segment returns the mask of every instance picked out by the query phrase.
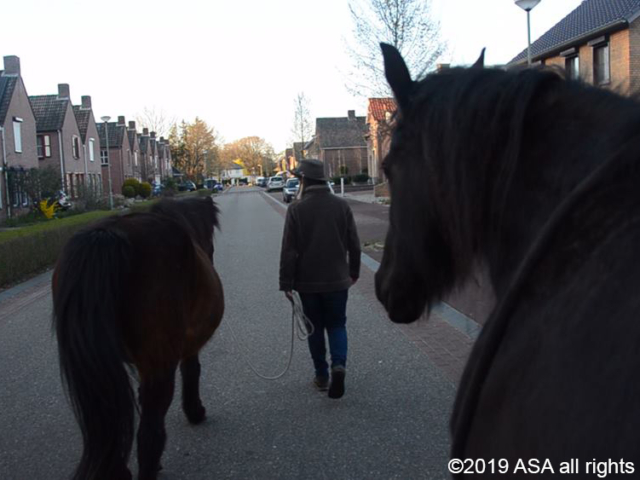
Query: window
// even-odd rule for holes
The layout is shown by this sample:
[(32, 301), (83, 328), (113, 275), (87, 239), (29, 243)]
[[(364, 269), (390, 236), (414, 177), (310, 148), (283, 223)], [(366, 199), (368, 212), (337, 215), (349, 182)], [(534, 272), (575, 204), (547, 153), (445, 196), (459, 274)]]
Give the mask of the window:
[(72, 152), (73, 158), (78, 159), (80, 158), (79, 151), (80, 153), (79, 137), (74, 135), (72, 138)]
[(593, 53), (594, 71), (594, 85), (604, 85), (610, 82), (609, 48), (609, 45), (606, 43), (594, 47)]
[(109, 163), (108, 155), (108, 151), (105, 149), (104, 149), (100, 151), (101, 163), (103, 165), (108, 165)]
[(137, 166), (138, 166), (138, 152), (136, 152), (138, 151), (134, 152), (134, 165)]
[(22, 118), (14, 117), (13, 120), (13, 129), (14, 135), (15, 153), (22, 153), (22, 143), (21, 128)]
[(566, 75), (567, 79), (574, 80), (578, 80), (580, 76), (579, 71), (579, 56), (573, 56), (565, 58), (565, 65)]
[(91, 162), (94, 162), (95, 161), (94, 152), (94, 146), (95, 140), (92, 138), (90, 138), (89, 141), (89, 158)]
[(51, 156), (51, 140), (50, 135), (38, 135), (37, 140), (37, 154), (39, 159), (50, 158)]

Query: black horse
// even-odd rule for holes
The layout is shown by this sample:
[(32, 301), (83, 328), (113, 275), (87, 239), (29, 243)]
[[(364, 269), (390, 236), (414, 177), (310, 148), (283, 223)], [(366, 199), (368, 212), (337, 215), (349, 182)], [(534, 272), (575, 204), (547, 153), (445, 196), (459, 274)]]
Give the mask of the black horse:
[(449, 69), (413, 82), (402, 57), (393, 47), (382, 45), (387, 78), (400, 108), (391, 148), (383, 164), (391, 189), (390, 225), (382, 263), (376, 277), (376, 293), (394, 322), (411, 322), (467, 279), (476, 260), (487, 262), (498, 303), (473, 349), (460, 385), (452, 419), (453, 457), (471, 459), (507, 459), (513, 477), (528, 476), (514, 468), (518, 459), (549, 459), (557, 475), (562, 462), (579, 459), (582, 474), (588, 461), (630, 461), (640, 468), (638, 441), (640, 421), (640, 294), (636, 289), (640, 283), (640, 109), (637, 101), (574, 81), (566, 81), (556, 71), (527, 69), (514, 72), (483, 68), (482, 58), (470, 69)]
[(165, 416), (173, 398), (176, 370), (179, 365), (182, 376), (182, 405), (188, 421), (196, 425), (205, 419), (205, 409), (200, 398), (199, 387), (200, 367), (198, 353), (219, 326), (224, 312), (224, 299), (221, 281), (213, 266), (213, 232), (218, 223), (218, 210), (211, 197), (178, 200), (164, 200), (155, 205), (150, 212), (111, 217), (101, 221), (74, 235), (65, 247), (55, 269), (52, 284), (55, 328), (58, 341), (61, 372), (83, 436), (83, 452), (74, 480), (130, 480), (132, 476), (127, 466), (133, 442), (136, 404), (127, 367), (136, 371), (140, 381), (139, 395), (140, 417), (138, 432), (139, 480), (151, 480), (157, 477), (166, 440)]

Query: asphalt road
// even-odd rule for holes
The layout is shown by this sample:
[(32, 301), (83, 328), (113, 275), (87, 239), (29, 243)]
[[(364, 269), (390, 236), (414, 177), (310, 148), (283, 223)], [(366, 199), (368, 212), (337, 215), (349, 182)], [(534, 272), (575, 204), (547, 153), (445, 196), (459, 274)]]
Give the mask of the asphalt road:
[[(291, 324), (289, 304), (278, 290), (278, 264), (283, 222), (282, 207), (259, 191), (247, 187), (216, 197), (222, 212), (222, 232), (216, 232), (215, 264), (224, 282), (227, 307), (222, 326), (202, 352), (202, 398), (208, 410), (208, 421), (194, 428), (186, 422), (176, 398), (167, 416), (168, 441), (163, 460), (162, 479), (429, 479), (446, 478), (449, 445), (448, 420), (454, 397), (454, 386), (396, 326), (390, 323), (372, 293), (370, 272), (363, 272), (360, 282), (351, 290), (348, 307), (349, 355), (345, 397), (334, 401), (312, 389), (313, 369), (305, 343), (295, 340), (292, 369), (277, 381), (263, 380), (254, 375), (244, 361), (245, 357), (265, 374), (277, 374), (286, 364), (290, 346)], [(67, 479), (80, 454), (80, 436), (60, 385), (55, 343), (50, 326), (51, 297), (47, 294), (36, 298), (15, 312), (0, 304), (0, 451), (0, 479)]]

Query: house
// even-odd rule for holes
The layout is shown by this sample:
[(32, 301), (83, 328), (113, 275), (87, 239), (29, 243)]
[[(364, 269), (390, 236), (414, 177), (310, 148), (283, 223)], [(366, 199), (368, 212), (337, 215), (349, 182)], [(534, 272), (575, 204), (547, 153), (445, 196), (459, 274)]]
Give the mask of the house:
[[(532, 62), (552, 66), (557, 66), (564, 70), (568, 78), (580, 79), (594, 85), (615, 89), (624, 93), (636, 91), (640, 88), (640, 13), (640, 0), (613, 1), (609, 0), (586, 0), (531, 45)], [(526, 49), (509, 62), (508, 67), (525, 66), (527, 61)]]
[[(98, 129), (92, 109), (91, 96), (81, 96), (81, 105), (74, 105), (73, 110), (79, 130), (82, 144), (84, 161), (86, 186), (90, 192), (98, 196), (102, 196), (102, 169), (99, 155), (101, 150)], [(39, 145), (40, 151), (44, 153), (45, 145)]]
[(369, 98), (366, 121), (368, 128), (367, 140), (368, 172), (375, 184), (383, 181), (383, 174), (381, 168), (382, 162), (390, 148), (391, 134), (391, 130), (393, 115), (397, 108), (394, 98), (386, 97), (388, 98)]
[(61, 175), (63, 190), (73, 198), (77, 198), (81, 191), (81, 187), (85, 185), (86, 172), (80, 130), (73, 109), (70, 97), (70, 88), (68, 84), (58, 84), (58, 94), (31, 96), (29, 98), (36, 120), (37, 139), (40, 167), (50, 166), (59, 170)]
[(149, 182), (153, 180), (152, 159), (152, 153), (150, 147), (150, 137), (148, 128), (143, 128), (142, 134), (138, 136), (140, 156), (140, 168), (142, 181)]
[(245, 177), (244, 170), (242, 166), (234, 163), (228, 168), (222, 171), (221, 177), (223, 183), (229, 183), (234, 185), (238, 184), (240, 179)]
[(367, 144), (365, 138), (367, 132), (366, 117), (356, 117), (354, 110), (349, 110), (347, 117), (325, 118), (317, 118), (315, 137), (308, 145), (308, 158), (317, 158), (325, 163), (325, 172), (327, 176), (332, 177), (343, 175), (352, 175), (366, 172), (368, 167), (367, 154)]
[(101, 157), (103, 188), (105, 192), (109, 192), (109, 178), (111, 181), (112, 190), (114, 194), (122, 194), (122, 189), (125, 179), (133, 177), (133, 161), (132, 150), (129, 144), (129, 139), (124, 116), (119, 116), (117, 122), (106, 122), (98, 124), (98, 128), (101, 147)]
[(20, 180), (26, 170), (39, 167), (36, 146), (36, 120), (21, 74), (19, 56), (4, 56), (4, 70), (0, 71), (0, 219), (18, 215), (29, 207), (29, 198)]
[(133, 166), (132, 171), (133, 177), (137, 179), (138, 181), (142, 181), (142, 171), (140, 153), (140, 147), (138, 134), (136, 129), (136, 125), (135, 121), (129, 121), (128, 123), (127, 134), (129, 143), (129, 147), (132, 155), (133, 161)]
[(157, 184), (161, 183), (161, 177), (159, 165), (158, 146), (158, 140), (156, 137), (156, 132), (150, 132), (149, 137), (148, 153), (149, 163), (149, 168), (147, 176), (147, 180), (149, 183), (153, 183)]

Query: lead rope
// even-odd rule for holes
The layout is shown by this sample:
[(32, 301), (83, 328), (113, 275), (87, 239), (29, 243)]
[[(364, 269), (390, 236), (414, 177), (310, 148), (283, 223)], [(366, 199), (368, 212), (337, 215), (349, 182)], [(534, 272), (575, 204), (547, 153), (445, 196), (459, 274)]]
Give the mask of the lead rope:
[(297, 292), (292, 292), (292, 297), (288, 298), (292, 307), (292, 315), (291, 340), (289, 358), (286, 366), (282, 372), (274, 376), (269, 376), (261, 374), (249, 360), (246, 349), (239, 340), (233, 328), (232, 324), (228, 324), (233, 337), (239, 351), (241, 357), (254, 373), (260, 378), (268, 380), (275, 380), (280, 378), (286, 374), (289, 369), (292, 362), (294, 346), (294, 339), (297, 334), (299, 340), (303, 341), (313, 334), (314, 330), (313, 324), (303, 312), (301, 301)]

